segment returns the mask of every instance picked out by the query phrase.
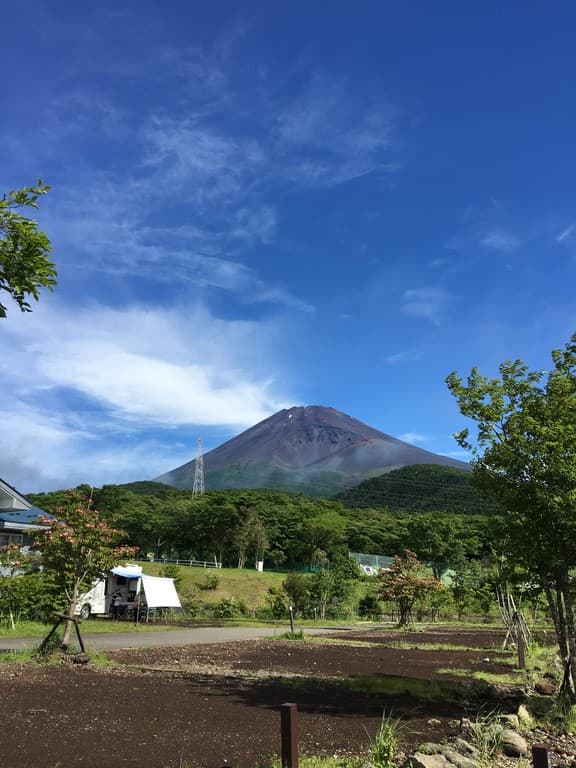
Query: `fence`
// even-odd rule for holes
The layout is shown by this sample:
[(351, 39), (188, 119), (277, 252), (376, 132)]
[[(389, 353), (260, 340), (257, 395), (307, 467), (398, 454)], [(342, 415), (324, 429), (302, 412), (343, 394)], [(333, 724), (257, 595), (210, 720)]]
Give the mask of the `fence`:
[(181, 559), (159, 558), (155, 560), (151, 560), (145, 557), (139, 557), (137, 561), (146, 562), (153, 562), (161, 564), (174, 564), (180, 566), (192, 567), (215, 568), (219, 569), (223, 566), (221, 562), (211, 561), (187, 560)]

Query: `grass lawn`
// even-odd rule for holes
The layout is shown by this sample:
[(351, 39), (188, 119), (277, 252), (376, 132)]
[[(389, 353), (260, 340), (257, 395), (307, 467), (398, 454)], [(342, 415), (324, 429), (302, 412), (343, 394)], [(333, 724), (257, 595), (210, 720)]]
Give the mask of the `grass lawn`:
[[(255, 570), (227, 568), (217, 569), (197, 567), (178, 566), (180, 575), (182, 579), (178, 588), (183, 595), (190, 588), (200, 588), (196, 599), (202, 602), (211, 604), (216, 603), (223, 599), (232, 597), (244, 603), (251, 610), (264, 605), (266, 596), (270, 587), (281, 588), (283, 581), (287, 578), (287, 573), (267, 572), (260, 573)], [(151, 563), (141, 562), (144, 572), (154, 576), (159, 575), (163, 565), (157, 562)], [(215, 589), (202, 589), (209, 581), (216, 577), (219, 583)]]

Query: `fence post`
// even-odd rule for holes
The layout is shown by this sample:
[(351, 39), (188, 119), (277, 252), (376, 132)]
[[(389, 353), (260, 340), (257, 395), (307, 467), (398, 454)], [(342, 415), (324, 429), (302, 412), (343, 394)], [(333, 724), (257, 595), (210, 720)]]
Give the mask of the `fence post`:
[(533, 768), (552, 768), (552, 762), (551, 755), (547, 746), (543, 744), (534, 744), (532, 747), (532, 758)]
[(297, 704), (293, 703), (287, 703), (280, 706), (281, 716), (281, 762), (282, 768), (298, 768), (298, 751), (297, 728)]
[(519, 669), (526, 669), (525, 654), (525, 645), (524, 638), (519, 631), (517, 642), (518, 660), (518, 665)]

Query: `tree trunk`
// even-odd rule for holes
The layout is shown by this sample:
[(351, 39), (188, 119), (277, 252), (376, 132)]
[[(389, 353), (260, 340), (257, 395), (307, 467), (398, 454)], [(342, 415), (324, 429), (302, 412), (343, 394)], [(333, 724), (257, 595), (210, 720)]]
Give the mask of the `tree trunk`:
[(565, 607), (566, 621), (566, 632), (568, 648), (568, 656), (565, 662), (565, 691), (568, 695), (572, 703), (576, 703), (576, 629), (574, 625), (574, 609), (572, 595), (570, 590), (569, 579), (567, 573), (563, 586), (563, 594)]
[(78, 584), (75, 583), (71, 601), (68, 608), (67, 618), (62, 643), (62, 649), (67, 650), (70, 642), (70, 638), (74, 622), (73, 621), (78, 600)]
[(406, 627), (412, 624), (412, 603), (408, 599), (404, 598), (400, 598), (398, 603), (399, 607), (399, 627)]
[(566, 621), (561, 589), (558, 585), (553, 589), (547, 585), (545, 591), (551, 616), (554, 624), (557, 641), (561, 657), (566, 658), (569, 654), (568, 643), (566, 633)]

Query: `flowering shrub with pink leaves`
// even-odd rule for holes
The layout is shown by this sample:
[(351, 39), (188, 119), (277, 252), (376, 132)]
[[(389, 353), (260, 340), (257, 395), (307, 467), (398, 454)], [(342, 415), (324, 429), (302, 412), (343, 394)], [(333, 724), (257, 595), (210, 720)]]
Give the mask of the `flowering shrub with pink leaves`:
[[(79, 596), (88, 589), (94, 581), (102, 577), (115, 565), (127, 558), (133, 557), (137, 549), (121, 542), (125, 535), (102, 518), (101, 514), (92, 507), (92, 502), (88, 502), (65, 511), (59, 510), (55, 519), (40, 515), (39, 521), (46, 527), (38, 533), (35, 545), (40, 551), (44, 570), (51, 573), (64, 594), (68, 605), (67, 614), (70, 620), (74, 615)], [(65, 646), (68, 641), (71, 624), (68, 622), (63, 642)]]

